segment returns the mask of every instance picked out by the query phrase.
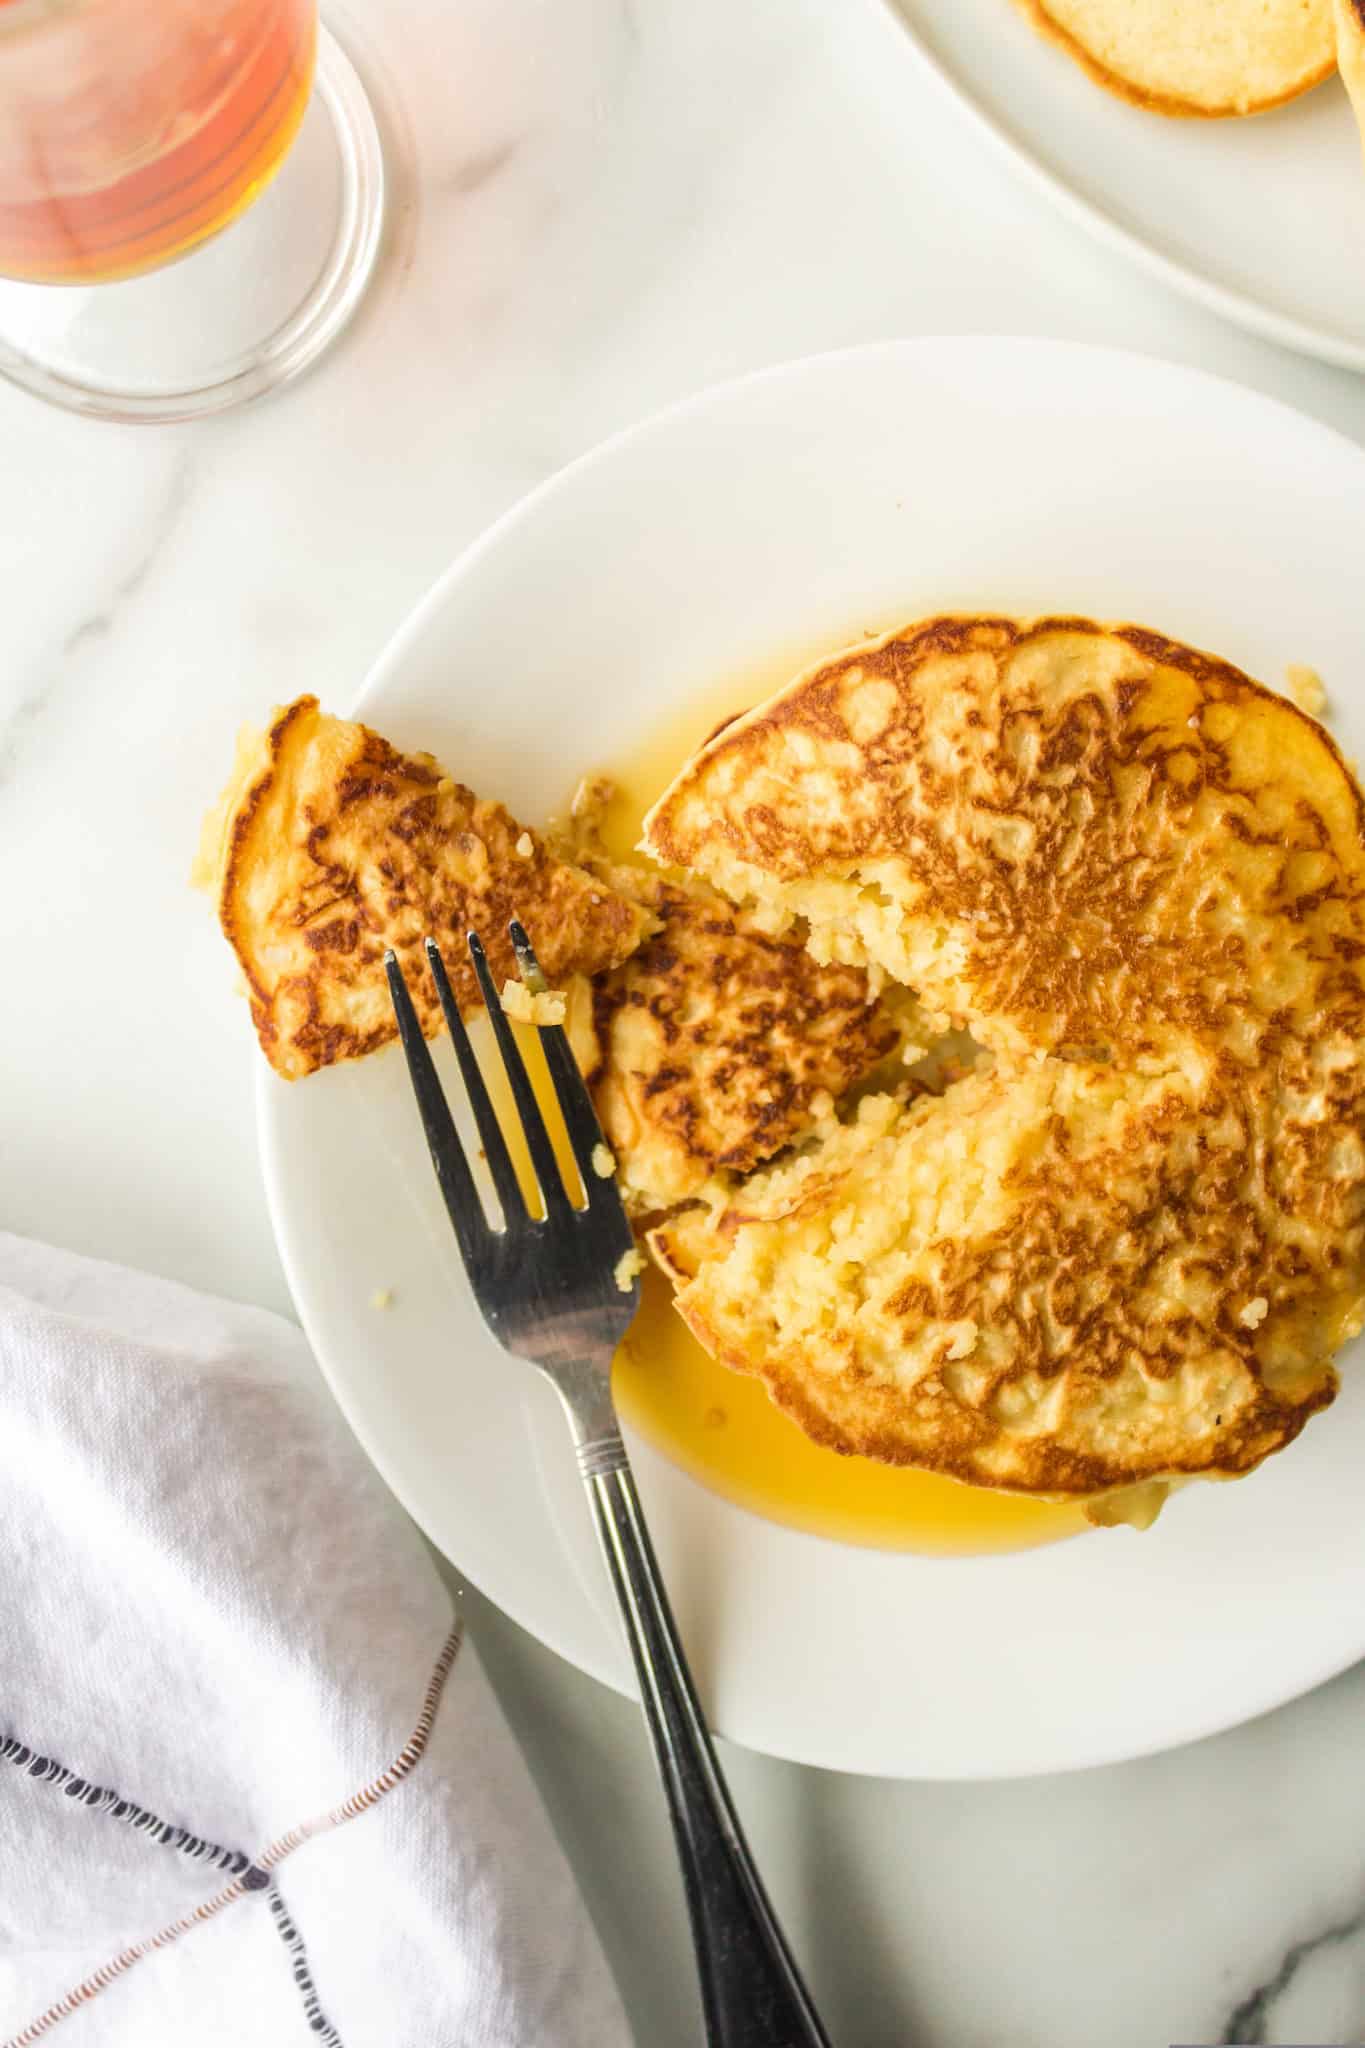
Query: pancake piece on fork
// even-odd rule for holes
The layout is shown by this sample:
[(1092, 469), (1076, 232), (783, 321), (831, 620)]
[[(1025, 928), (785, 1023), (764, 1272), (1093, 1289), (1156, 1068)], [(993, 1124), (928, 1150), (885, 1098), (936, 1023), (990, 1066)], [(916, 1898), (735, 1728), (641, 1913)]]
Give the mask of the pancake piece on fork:
[(205, 829), (199, 877), (216, 890), (221, 920), (241, 963), (261, 1044), (276, 1069), (290, 1079), (379, 1048), (396, 1035), (382, 957), (390, 945), (400, 954), (424, 1031), (437, 1032), (442, 1017), (419, 948), (427, 933), (443, 940), (460, 1009), (470, 1014), (481, 1002), (463, 944), (465, 930), (480, 929), (497, 979), (521, 995), (505, 931), (514, 914), (530, 928), (550, 984), (563, 988), (572, 1043), (593, 1088), (623, 1189), (635, 1214), (657, 1213), (698, 1192), (713, 1174), (745, 1172), (831, 1116), (834, 1099), (909, 1042), (913, 1005), (880, 1003), (865, 969), (816, 963), (797, 937), (770, 938), (704, 884), (673, 881), (645, 866), (611, 865), (586, 834), (578, 846), (547, 840), (448, 777), (428, 755), (404, 755), (367, 727), (325, 715), (305, 697), (243, 739), (232, 781)]
[(274, 714), (266, 731), (243, 734), (232, 778), (205, 826), (195, 878), (215, 893), (221, 924), (241, 963), (261, 1047), (277, 1072), (290, 1080), (374, 1050), (397, 1036), (382, 958), (390, 946), (398, 953), (423, 1029), (430, 1037), (443, 1027), (439, 1006), (421, 951), (426, 935), (442, 944), (462, 1014), (482, 1005), (463, 939), (469, 929), (480, 929), (499, 985), (517, 976), (506, 926), (515, 915), (529, 928), (551, 985), (612, 967), (628, 956), (654, 925), (652, 914), (582, 869), (553, 855), (540, 835), (521, 826), (501, 804), (478, 798), (425, 754), (405, 754), (363, 724), (327, 715), (306, 695)]

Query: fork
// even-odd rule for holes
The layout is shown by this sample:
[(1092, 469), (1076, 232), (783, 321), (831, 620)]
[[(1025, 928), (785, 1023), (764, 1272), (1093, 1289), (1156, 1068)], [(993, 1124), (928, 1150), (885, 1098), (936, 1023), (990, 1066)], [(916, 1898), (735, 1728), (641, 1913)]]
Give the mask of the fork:
[[(538, 1032), (586, 1199), (576, 1207), (564, 1186), (549, 1133), (476, 932), (466, 939), (542, 1201), (543, 1218), (530, 1212), (435, 940), (426, 939), (425, 950), (501, 1213), (501, 1228), (489, 1222), (397, 957), (391, 949), (384, 959), (397, 1022), (435, 1171), (480, 1313), (502, 1348), (537, 1365), (558, 1393), (566, 1413), (636, 1669), (647, 1726), (668, 1801), (695, 1947), (706, 2036), (713, 2048), (829, 2048), (829, 2043), (756, 1871), (708, 1733), (652, 1546), (613, 1405), (610, 1380), (612, 1357), (640, 1305), (639, 1281), (624, 1262), (636, 1249), (615, 1178), (600, 1171), (606, 1141), (562, 1026), (541, 1027)], [(522, 982), (535, 996), (548, 987), (525, 930), (516, 920), (509, 928)]]

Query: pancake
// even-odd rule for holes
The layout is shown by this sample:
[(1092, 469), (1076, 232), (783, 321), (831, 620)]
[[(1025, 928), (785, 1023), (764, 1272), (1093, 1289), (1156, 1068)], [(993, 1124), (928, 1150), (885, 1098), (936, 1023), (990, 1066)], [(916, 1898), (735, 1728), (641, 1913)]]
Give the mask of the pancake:
[(695, 1195), (714, 1175), (744, 1175), (831, 1115), (835, 1101), (898, 1049), (914, 1054), (913, 1019), (878, 1000), (863, 968), (817, 963), (795, 934), (774, 939), (704, 885), (683, 883), (642, 868), (594, 864), (593, 870), (656, 917), (660, 929), (623, 964), (570, 992), (570, 1039), (592, 1091), (629, 1207), (640, 1213), (664, 1209)]
[(805, 917), (817, 957), (875, 965), (914, 990), (938, 1024), (966, 1024), (984, 1044), (1017, 1057), (1076, 1051), (1150, 1062), (1187, 1038), (1230, 1047), (1250, 1063), (1274, 1037), (1362, 1019), (1361, 947), (1365, 944), (1365, 810), (1335, 744), (1311, 718), (1229, 665), (1136, 626), (1101, 627), (1085, 620), (936, 617), (821, 664), (725, 731), (686, 765), (645, 821), (645, 845), (659, 860), (695, 869), (737, 902), (752, 900), (775, 931)]
[(1084, 1498), (1105, 1518), (1099, 1496), (1197, 1473), (1236, 1476), (1288, 1442), (1335, 1390), (1330, 1358), (1365, 1314), (1365, 810), (1335, 745), (1315, 721), (1227, 664), (1143, 629), (1070, 619), (934, 618), (821, 664), (711, 741), (680, 773), (645, 822), (648, 850), (704, 875), (776, 932), (807, 928), (816, 957), (873, 966), (916, 990), (932, 1024), (966, 1029), (994, 1055), (936, 1098), (865, 1101), (855, 1118), (654, 1236), (683, 1315), (701, 1342), (732, 1367), (757, 1376), (809, 1435), (835, 1448), (1009, 1489)]
[(1024, 14), (1045, 37), (1062, 47), (1102, 86), (1145, 110), (1180, 117), (1243, 116), (1277, 106), (1321, 82), (1335, 65), (1331, 0), (1017, 0)]
[(1333, 0), (1333, 14), (1335, 33), (1337, 63), (1365, 143), (1365, 0)]
[(260, 1045), (276, 1071), (289, 1080), (374, 1050), (397, 1036), (382, 959), (390, 946), (400, 958), (423, 1029), (433, 1036), (443, 1023), (421, 947), (427, 934), (440, 942), (462, 1013), (482, 1005), (464, 942), (468, 929), (480, 931), (498, 984), (518, 975), (506, 927), (513, 916), (523, 919), (550, 983), (616, 966), (638, 945), (654, 922), (648, 912), (587, 872), (557, 858), (498, 803), (483, 800), (449, 777), (429, 755), (404, 755), (366, 726), (325, 715), (307, 695), (274, 715), (266, 733), (244, 733), (232, 778), (205, 829), (195, 878), (216, 893), (222, 927), (242, 966)]
[(694, 1210), (655, 1232), (654, 1249), (677, 1285), (676, 1305), (700, 1342), (727, 1366), (757, 1377), (811, 1438), (838, 1451), (934, 1470), (990, 1487), (1084, 1500), (1185, 1475), (1238, 1476), (1290, 1441), (1336, 1390), (1330, 1357), (1365, 1312), (1365, 1155), (1355, 1123), (1365, 1092), (1359, 1043), (1338, 1036), (1297, 1051), (1251, 1087), (1236, 1061), (1190, 1062), (1159, 1077), (1059, 1061), (975, 1072), (939, 1097), (865, 1099), (855, 1120), (705, 1210)]

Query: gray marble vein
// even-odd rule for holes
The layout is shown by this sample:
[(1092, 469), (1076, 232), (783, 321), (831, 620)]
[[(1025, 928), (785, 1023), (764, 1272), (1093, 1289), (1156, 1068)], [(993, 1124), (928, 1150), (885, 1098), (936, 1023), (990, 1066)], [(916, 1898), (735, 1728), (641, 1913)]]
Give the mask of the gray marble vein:
[(175, 530), (190, 494), (193, 472), (192, 456), (186, 447), (177, 458), (149, 525), (147, 541), (133, 564), (115, 584), (103, 604), (72, 626), (62, 644), (61, 655), (68, 656), (87, 642), (104, 637), (111, 631), (125, 605), (143, 589), (167, 541)]
[(435, 189), (438, 194), (466, 197), (476, 193), (492, 181), (513, 159), (521, 146), (521, 138), (513, 137), (472, 154), (454, 167), (445, 177), (435, 181)]
[(193, 490), (195, 467), (189, 447), (181, 449), (145, 522), (146, 539), (131, 564), (102, 597), (99, 603), (67, 630), (52, 662), (29, 689), (21, 692), (0, 723), (0, 786), (12, 775), (24, 743), (41, 718), (62, 693), (60, 688), (84, 649), (92, 643), (105, 640), (147, 584), (165, 548), (177, 528)]
[(1230, 2014), (1218, 2038), (1224, 2048), (1258, 2048), (1270, 2039), (1268, 2031), (1276, 2004), (1291, 1987), (1306, 1963), (1323, 1951), (1341, 1947), (1365, 1930), (1365, 1902), (1351, 1913), (1315, 1935), (1301, 1939), (1287, 1949), (1273, 1975), (1242, 1998)]

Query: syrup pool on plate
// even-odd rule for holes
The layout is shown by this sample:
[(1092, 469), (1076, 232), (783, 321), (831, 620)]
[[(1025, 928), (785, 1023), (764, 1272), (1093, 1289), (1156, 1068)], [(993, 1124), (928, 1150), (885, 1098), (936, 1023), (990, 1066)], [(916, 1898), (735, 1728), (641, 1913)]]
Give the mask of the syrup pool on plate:
[[(648, 1266), (642, 1278), (642, 1307), (615, 1360), (614, 1390), (621, 1415), (630, 1426), (705, 1485), (746, 1509), (797, 1529), (843, 1542), (947, 1556), (1028, 1549), (1073, 1535), (1087, 1527), (1080, 1510), (972, 1487), (940, 1476), (841, 1455), (812, 1443), (771, 1401), (761, 1383), (720, 1366), (698, 1345), (672, 1307), (672, 1289), (662, 1274)], [(648, 732), (634, 749), (606, 762), (584, 762), (584, 771), (608, 775), (618, 790), (603, 833), (612, 854), (623, 859), (637, 846), (643, 816), (689, 754), (721, 724), (778, 688), (804, 664), (796, 660), (691, 699), (686, 709)], [(519, 1025), (517, 1032), (564, 1165), (569, 1156), (534, 1033)], [(529, 1166), (515, 1143), (512, 1149), (529, 1190)]]

